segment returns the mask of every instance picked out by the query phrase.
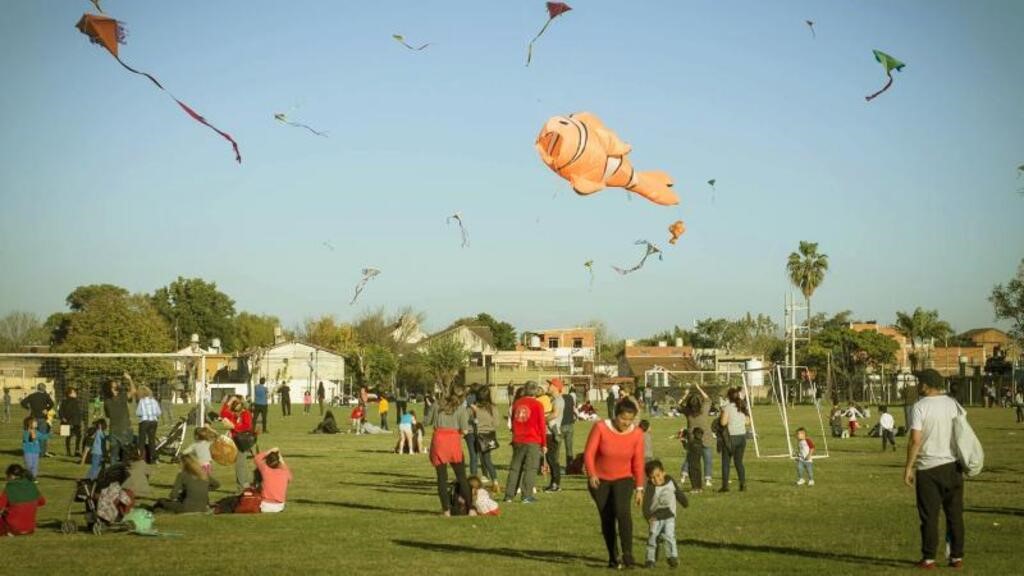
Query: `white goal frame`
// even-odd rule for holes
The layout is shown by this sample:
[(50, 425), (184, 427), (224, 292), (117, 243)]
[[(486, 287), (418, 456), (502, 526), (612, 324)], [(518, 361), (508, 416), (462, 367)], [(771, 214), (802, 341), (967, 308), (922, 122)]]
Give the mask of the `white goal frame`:
[[(784, 366), (780, 364), (774, 366), (774, 370), (770, 367), (743, 371), (743, 381), (744, 391), (748, 399), (752, 398), (748, 384), (748, 372), (766, 372), (768, 376), (784, 428), (788, 452), (784, 454), (762, 454), (760, 449), (754, 416), (755, 408), (753, 402), (749, 402), (751, 429), (757, 458), (782, 458), (795, 459), (792, 441), (792, 434), (789, 423), (786, 392), (783, 385), (782, 370), (792, 368), (796, 369), (807, 367), (795, 366)], [(827, 439), (828, 435), (825, 429), (819, 403), (815, 403), (816, 410), (825, 454), (815, 454), (814, 459), (822, 459), (831, 457)]]

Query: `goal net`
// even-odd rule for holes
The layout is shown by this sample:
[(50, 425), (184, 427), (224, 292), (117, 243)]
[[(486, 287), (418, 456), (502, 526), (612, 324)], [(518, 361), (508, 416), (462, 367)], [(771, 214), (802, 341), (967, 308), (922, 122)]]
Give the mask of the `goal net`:
[(826, 429), (819, 402), (806, 405), (792, 404), (785, 399), (793, 397), (793, 386), (797, 384), (783, 379), (784, 370), (791, 367), (777, 366), (743, 370), (743, 384), (750, 412), (750, 424), (756, 457), (761, 458), (795, 458), (796, 441), (795, 436), (797, 430), (802, 427), (815, 442), (815, 458), (826, 458), (830, 456)]

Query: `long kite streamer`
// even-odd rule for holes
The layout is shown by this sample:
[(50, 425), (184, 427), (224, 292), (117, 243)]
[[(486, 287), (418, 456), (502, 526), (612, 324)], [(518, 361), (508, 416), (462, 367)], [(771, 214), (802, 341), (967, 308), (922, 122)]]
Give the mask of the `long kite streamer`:
[(363, 290), (369, 281), (381, 273), (380, 270), (373, 268), (366, 268), (362, 270), (362, 277), (358, 284), (356, 285), (353, 298), (350, 302), (350, 305), (354, 305)]
[(888, 90), (893, 83), (892, 70), (900, 71), (905, 67), (904, 63), (883, 52), (876, 50), (872, 50), (876, 61), (883, 65), (888, 81), (881, 89), (874, 93), (865, 97), (866, 101), (870, 101)]
[(615, 271), (621, 275), (625, 275), (633, 272), (643, 267), (647, 259), (652, 255), (657, 255), (659, 260), (662, 260), (662, 251), (657, 246), (650, 242), (645, 240), (637, 240), (634, 245), (646, 245), (645, 253), (640, 261), (633, 267), (625, 269), (615, 266), (611, 266)]
[(307, 125), (302, 123), (294, 122), (288, 119), (285, 113), (275, 113), (274, 118), (279, 121), (290, 126), (300, 128), (304, 128), (318, 136), (327, 137), (329, 136), (326, 132), (318, 131)]
[(402, 45), (408, 49), (412, 51), (422, 51), (433, 43), (428, 42), (416, 47), (407, 43), (403, 35), (399, 34), (393, 34), (392, 38)]
[(118, 44), (125, 44), (125, 30), (121, 22), (107, 16), (86, 13), (75, 26), (89, 37), (90, 41), (107, 49), (111, 54), (124, 68), (133, 73), (144, 76), (173, 100), (193, 119), (211, 129), (231, 143), (237, 163), (241, 163), (241, 157), (237, 143), (230, 134), (222, 131), (208, 122), (205, 118), (176, 97), (161, 84), (156, 78), (149, 74), (135, 69), (128, 65), (119, 58), (118, 51)]
[(588, 289), (592, 290), (594, 281), (593, 261), (592, 259), (584, 262), (584, 266), (588, 273), (589, 277), (589, 287)]
[(532, 51), (533, 45), (543, 34), (554, 19), (562, 14), (571, 10), (572, 8), (567, 4), (560, 2), (547, 2), (546, 4), (547, 10), (549, 14), (549, 18), (541, 29), (537, 34), (530, 42), (528, 46), (528, 54), (526, 62), (526, 66), (530, 65), (532, 58)]
[(461, 247), (464, 248), (469, 247), (469, 240), (468, 231), (464, 224), (461, 212), (457, 212), (446, 218), (446, 223), (450, 224), (453, 219), (458, 223), (461, 235)]

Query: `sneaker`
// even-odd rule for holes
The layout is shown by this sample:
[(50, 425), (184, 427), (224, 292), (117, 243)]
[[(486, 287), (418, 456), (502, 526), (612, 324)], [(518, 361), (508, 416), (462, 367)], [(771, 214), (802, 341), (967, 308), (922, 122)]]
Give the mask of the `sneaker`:
[(711, 486), (712, 484), (712, 477), (710, 476), (706, 476), (704, 481), (704, 485), (707, 486)]
[(949, 568), (960, 569), (963, 567), (963, 558), (950, 558), (948, 565)]
[(547, 487), (544, 491), (547, 492), (557, 492), (561, 491), (561, 488), (556, 484), (552, 484), (552, 485)]
[(669, 567), (673, 568), (677, 567), (679, 562), (677, 557), (669, 557), (667, 560)]
[(656, 565), (655, 561), (649, 560), (647, 562), (646, 560), (644, 567), (648, 569), (653, 569)]
[(796, 483), (797, 486), (801, 486), (805, 484), (805, 480), (803, 478), (799, 478), (797, 482)]
[(813, 479), (808, 481), (808, 486), (813, 486), (815, 485), (815, 481)]
[(682, 474), (681, 472), (680, 484), (684, 484), (689, 480), (687, 472), (683, 472)]
[(937, 569), (936, 561), (932, 560), (922, 560), (916, 564), (915, 563), (915, 567), (919, 569)]
[(521, 501), (522, 504), (528, 504), (535, 503), (537, 499), (530, 497), (523, 497)]

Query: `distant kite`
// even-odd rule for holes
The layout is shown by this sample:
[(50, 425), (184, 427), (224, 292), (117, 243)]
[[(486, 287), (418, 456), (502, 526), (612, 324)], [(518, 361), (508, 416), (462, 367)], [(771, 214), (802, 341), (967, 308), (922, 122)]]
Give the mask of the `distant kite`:
[(892, 70), (900, 71), (905, 67), (904, 63), (883, 52), (876, 50), (872, 50), (876, 61), (883, 65), (888, 81), (880, 90), (870, 95), (865, 97), (866, 101), (870, 101), (888, 90), (891, 86), (893, 82)]
[(414, 51), (422, 51), (427, 47), (431, 45), (431, 43), (425, 43), (419, 46), (420, 47), (415, 47), (407, 43), (403, 35), (399, 34), (393, 34), (392, 38), (408, 49)]
[(678, 220), (671, 224), (668, 228), (670, 235), (669, 243), (673, 245), (677, 243), (678, 239), (685, 233), (686, 229), (684, 222), (682, 220)]
[(160, 82), (150, 74), (136, 70), (123, 62), (118, 55), (118, 44), (125, 44), (126, 32), (121, 22), (109, 17), (87, 13), (83, 15), (76, 26), (82, 33), (87, 35), (92, 43), (98, 44), (106, 48), (119, 63), (130, 72), (147, 77), (156, 86), (167, 94), (191, 117), (198, 122), (208, 127), (231, 143), (238, 163), (242, 163), (237, 143), (229, 134), (220, 130), (211, 124), (203, 117), (164, 88)]
[(555, 18), (572, 9), (569, 5), (561, 2), (547, 2), (546, 4), (547, 10), (549, 14), (549, 18), (540, 31), (530, 42), (528, 46), (528, 54), (526, 63), (526, 67), (530, 65), (532, 58), (532, 50), (534, 42), (538, 40)]
[(288, 119), (285, 113), (275, 113), (274, 118), (278, 121), (293, 127), (304, 128), (317, 136), (328, 137), (328, 133), (324, 132), (318, 131), (305, 124), (291, 121)]
[(712, 197), (713, 203), (714, 203), (716, 188), (715, 189), (716, 179), (711, 179), (707, 181), (707, 183), (712, 189), (713, 194)]
[(333, 244), (329, 241), (325, 241), (321, 244), (328, 249), (333, 252), (335, 251), (335, 248)]
[(461, 247), (465, 248), (469, 246), (469, 241), (468, 232), (464, 224), (462, 217), (461, 212), (457, 212), (446, 218), (446, 223), (450, 225), (451, 221), (454, 220), (458, 223), (461, 235)]
[(662, 260), (662, 251), (657, 246), (650, 242), (645, 240), (637, 240), (634, 245), (645, 245), (646, 247), (645, 253), (640, 261), (634, 266), (628, 269), (624, 269), (614, 266), (611, 267), (622, 276), (633, 272), (643, 267), (647, 259), (652, 255), (657, 255), (659, 260)]
[(103, 9), (101, 8), (100, 3), (101, 0), (89, 0), (94, 6), (98, 12), (103, 13), (104, 13)]
[(374, 268), (366, 268), (362, 270), (362, 277), (358, 284), (356, 285), (354, 295), (349, 305), (354, 305), (359, 296), (369, 281), (381, 273), (381, 271)]
[(672, 191), (672, 179), (667, 173), (658, 171), (640, 172), (635, 170), (628, 156), (631, 151), (631, 146), (623, 142), (593, 114), (584, 112), (550, 118), (542, 128), (535, 145), (543, 163), (571, 184), (575, 192), (580, 195), (588, 195), (609, 187), (619, 187), (644, 197), (652, 202), (662, 205), (673, 205), (679, 202), (678, 196)]
[[(1024, 175), (1024, 164), (1021, 165), (1017, 167), (1017, 177), (1019, 180), (1021, 176)], [(1020, 194), (1024, 195), (1024, 187), (1023, 187), (1018, 190)]]
[(592, 259), (584, 262), (584, 266), (588, 272), (589, 278), (589, 289), (592, 289), (594, 280), (593, 261)]
[(811, 20), (805, 20), (806, 25), (808, 26), (812, 34), (812, 39), (816, 39), (816, 34), (814, 28), (814, 22)]

